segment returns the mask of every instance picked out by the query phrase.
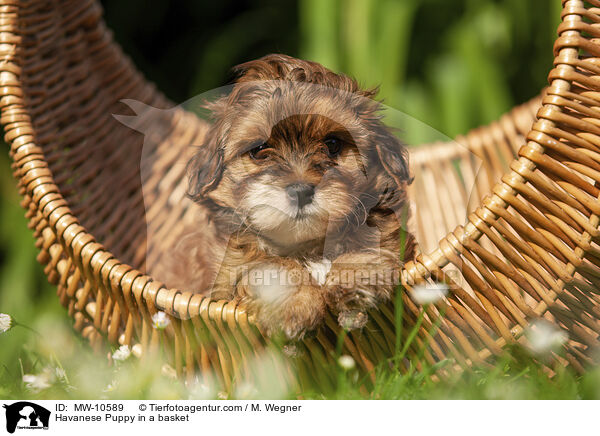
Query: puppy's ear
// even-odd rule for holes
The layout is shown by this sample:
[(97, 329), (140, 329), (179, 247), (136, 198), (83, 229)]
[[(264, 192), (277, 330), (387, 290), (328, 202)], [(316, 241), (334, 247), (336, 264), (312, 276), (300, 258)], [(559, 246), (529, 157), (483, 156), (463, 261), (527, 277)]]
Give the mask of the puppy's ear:
[(412, 181), (409, 168), (409, 156), (408, 151), (404, 145), (387, 128), (380, 128), (375, 143), (375, 149), (379, 162), (385, 173), (379, 177), (386, 176), (388, 182), (383, 184), (386, 198), (384, 201), (392, 208), (400, 205), (399, 203), (404, 201), (406, 193), (406, 188)]
[(406, 148), (391, 132), (384, 130), (379, 136), (379, 140), (376, 145), (376, 150), (382, 165), (388, 174), (398, 185), (412, 182), (409, 169), (409, 154)]
[(205, 195), (216, 188), (222, 176), (224, 168), (224, 156), (223, 149), (218, 145), (217, 135), (213, 134), (209, 131), (207, 139), (203, 145), (199, 147), (193, 158), (189, 162), (187, 168), (188, 178), (189, 176), (188, 196), (195, 201), (199, 201), (203, 199)]

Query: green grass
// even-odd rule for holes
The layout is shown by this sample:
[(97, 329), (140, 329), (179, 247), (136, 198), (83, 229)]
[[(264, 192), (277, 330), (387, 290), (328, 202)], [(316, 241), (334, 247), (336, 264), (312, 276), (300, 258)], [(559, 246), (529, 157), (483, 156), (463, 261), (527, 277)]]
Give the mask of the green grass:
[[(600, 399), (600, 369), (594, 369), (583, 375), (577, 375), (569, 368), (546, 362), (552, 369), (553, 375), (541, 362), (546, 358), (530, 353), (528, 349), (518, 346), (507, 348), (505, 354), (499, 357), (493, 366), (477, 366), (462, 372), (450, 371), (450, 375), (442, 376), (440, 371), (451, 367), (453, 363), (449, 360), (439, 362), (433, 366), (420, 359), (408, 362), (404, 357), (409, 342), (402, 345), (397, 355), (377, 366), (370, 374), (359, 373), (352, 361), (341, 363), (340, 355), (330, 363), (322, 363), (314, 372), (319, 374), (318, 382), (304, 380), (302, 391), (293, 390), (272, 375), (282, 368), (284, 356), (277, 348), (266, 349), (264, 355), (248, 363), (256, 376), (254, 380), (237, 380), (228, 391), (216, 383), (212, 383), (210, 378), (188, 386), (175, 378), (173, 369), (158, 358), (149, 358), (141, 366), (133, 355), (123, 362), (115, 361), (109, 364), (108, 354), (93, 353), (85, 342), (72, 332), (69, 323), (62, 318), (46, 317), (37, 321), (34, 327), (40, 334), (18, 325), (0, 336), (2, 342), (14, 337), (21, 341), (18, 351), (2, 369), (0, 376), (0, 398), (55, 399), (290, 399), (299, 397), (305, 399)], [(48, 385), (37, 389), (26, 384), (23, 376), (29, 374), (44, 378)], [(404, 370), (398, 370), (398, 362), (404, 362)], [(415, 328), (408, 337), (414, 337)]]
[[(300, 0), (300, 55), (357, 78), (365, 86), (380, 86), (380, 94), (387, 106), (403, 112), (451, 138), (472, 128), (493, 121), (516, 104), (537, 95), (546, 84), (546, 77), (552, 66), (552, 45), (556, 36), (561, 4), (555, 0), (402, 0)], [(429, 134), (421, 134), (417, 125), (404, 128), (403, 139), (411, 146), (432, 140)]]

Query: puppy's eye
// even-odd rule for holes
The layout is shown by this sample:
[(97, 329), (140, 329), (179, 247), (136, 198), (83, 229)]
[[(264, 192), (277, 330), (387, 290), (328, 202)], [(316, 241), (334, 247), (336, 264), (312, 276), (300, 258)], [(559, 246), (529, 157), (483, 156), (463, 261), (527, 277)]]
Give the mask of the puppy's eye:
[(253, 148), (249, 151), (249, 154), (252, 159), (259, 160), (264, 159), (268, 156), (263, 151), (267, 149), (271, 148), (267, 143), (263, 143)]
[(341, 140), (335, 137), (329, 137), (324, 140), (324, 143), (327, 147), (328, 153), (330, 157), (333, 157), (338, 156), (342, 149), (342, 145), (343, 145)]

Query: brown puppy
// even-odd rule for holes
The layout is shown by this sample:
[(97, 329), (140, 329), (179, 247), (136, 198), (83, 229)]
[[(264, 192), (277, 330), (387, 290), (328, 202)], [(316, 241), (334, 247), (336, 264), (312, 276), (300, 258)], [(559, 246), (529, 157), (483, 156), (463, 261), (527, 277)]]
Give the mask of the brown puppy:
[[(381, 121), (380, 104), (372, 99), (376, 91), (361, 90), (354, 79), (333, 72), (318, 64), (281, 55), (270, 55), (235, 67), (237, 77), (229, 94), (207, 105), (215, 118), (204, 144), (189, 164), (190, 179), (189, 196), (204, 209), (211, 224), (204, 239), (202, 235), (188, 240), (187, 245), (211, 243), (210, 250), (220, 249), (223, 256), (207, 256), (205, 249), (188, 254), (188, 261), (182, 268), (206, 285), (206, 276), (213, 283), (204, 290), (215, 298), (246, 299), (252, 302), (260, 325), (270, 334), (282, 329), (289, 338), (301, 338), (305, 333), (318, 327), (328, 307), (337, 314), (341, 323), (349, 327), (360, 327), (366, 319), (365, 311), (391, 296), (398, 280), (399, 266), (414, 255), (414, 239), (402, 229), (402, 215), (406, 213), (406, 186), (410, 181), (406, 150)], [(178, 271), (181, 280), (186, 271)]]

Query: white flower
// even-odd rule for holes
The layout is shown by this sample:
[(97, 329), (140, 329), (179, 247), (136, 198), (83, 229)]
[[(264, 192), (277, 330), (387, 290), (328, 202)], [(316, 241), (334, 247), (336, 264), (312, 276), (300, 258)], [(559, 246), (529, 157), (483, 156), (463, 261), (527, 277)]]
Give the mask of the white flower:
[(36, 375), (32, 374), (25, 374), (22, 379), (27, 389), (33, 392), (38, 392), (48, 388), (57, 382), (66, 382), (66, 374), (63, 368), (57, 367), (52, 367), (48, 366), (43, 369), (42, 372)]
[(356, 366), (356, 364), (354, 360), (351, 356), (347, 355), (343, 355), (339, 357), (338, 362), (338, 363), (342, 369), (343, 368), (346, 372), (352, 369)]
[(52, 386), (50, 373), (47, 370), (38, 375), (27, 374), (23, 375), (23, 381), (25, 384), (27, 389), (33, 392), (38, 392), (48, 388)]
[(170, 320), (165, 312), (161, 311), (158, 312), (152, 316), (153, 326), (155, 328), (161, 330), (165, 329), (170, 323)]
[(433, 284), (417, 285), (412, 288), (412, 292), (411, 294), (413, 298), (418, 304), (423, 305), (437, 302), (441, 300), (447, 296), (449, 290), (447, 285), (438, 283)]
[(131, 355), (131, 351), (128, 345), (122, 345), (113, 353), (112, 358), (117, 361), (123, 361), (127, 360), (130, 356)]
[(9, 315), (4, 313), (0, 313), (0, 333), (4, 333), (9, 330), (12, 326), (12, 319)]
[(118, 384), (116, 380), (112, 380), (102, 391), (102, 392), (107, 393), (112, 392), (116, 390)]
[(539, 320), (532, 323), (526, 331), (526, 336), (529, 341), (530, 346), (533, 351), (540, 354), (547, 353), (563, 345), (568, 339), (568, 334), (557, 326), (545, 320)]

